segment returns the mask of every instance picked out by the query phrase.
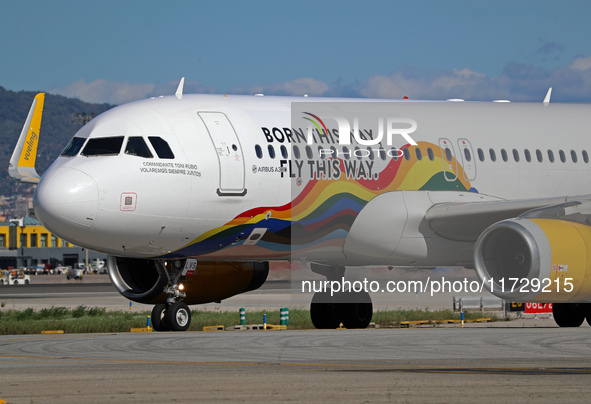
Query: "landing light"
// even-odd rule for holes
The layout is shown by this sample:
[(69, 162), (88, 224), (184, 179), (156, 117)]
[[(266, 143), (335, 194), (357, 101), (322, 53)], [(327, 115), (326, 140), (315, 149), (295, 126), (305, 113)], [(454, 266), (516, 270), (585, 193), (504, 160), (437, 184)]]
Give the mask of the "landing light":
[(179, 284), (178, 286), (178, 290), (181, 291), (183, 291), (185, 287), (184, 286), (183, 284)]

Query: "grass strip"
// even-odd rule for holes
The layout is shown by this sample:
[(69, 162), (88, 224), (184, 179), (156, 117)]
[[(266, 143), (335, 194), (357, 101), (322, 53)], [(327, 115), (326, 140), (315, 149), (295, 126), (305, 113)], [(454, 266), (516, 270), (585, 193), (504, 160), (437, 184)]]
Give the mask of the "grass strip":
[[(108, 311), (104, 308), (79, 306), (73, 309), (62, 307), (45, 308), (40, 310), (34, 310), (30, 308), (24, 310), (0, 309), (0, 335), (39, 334), (44, 330), (62, 330), (66, 333), (88, 333), (129, 332), (131, 328), (146, 327), (147, 317), (151, 313), (146, 311)], [(427, 311), (429, 310), (382, 310), (374, 312), (372, 321), (383, 327), (398, 327), (402, 321), (416, 321), (420, 320), (441, 321), (451, 319), (460, 320), (460, 315), (449, 310)], [(191, 331), (201, 331), (204, 326), (221, 325), (227, 327), (240, 324), (239, 312), (221, 312), (192, 310)], [(299, 309), (289, 309), (289, 329), (310, 329), (314, 328), (310, 318), (309, 310)], [(267, 314), (267, 324), (280, 324), (280, 312), (277, 310), (272, 312), (264, 311), (246, 311), (246, 324), (263, 324), (263, 314)], [(483, 317), (482, 312), (465, 313), (465, 319), (475, 319)], [(486, 317), (498, 318), (487, 314)]]

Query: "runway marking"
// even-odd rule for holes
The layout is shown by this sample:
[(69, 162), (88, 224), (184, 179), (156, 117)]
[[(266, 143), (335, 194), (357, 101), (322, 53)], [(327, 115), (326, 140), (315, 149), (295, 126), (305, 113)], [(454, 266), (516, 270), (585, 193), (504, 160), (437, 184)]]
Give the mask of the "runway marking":
[(38, 360), (43, 359), (53, 361), (73, 361), (80, 362), (103, 363), (137, 364), (155, 364), (180, 365), (184, 364), (193, 365), (236, 365), (259, 366), (282, 365), (277, 363), (238, 362), (230, 362), (186, 361), (165, 361), (151, 360), (129, 359), (110, 359), (88, 358), (64, 357), (39, 356), (25, 355), (12, 355), (0, 354), (0, 358), (32, 359)]
[[(389, 365), (357, 364), (306, 363), (279, 363), (257, 362), (226, 362), (204, 361), (168, 361), (129, 359), (108, 359), (40, 356), (18, 355), (10, 355), (0, 354), (0, 358), (28, 359), (41, 360), (56, 363), (65, 361), (97, 363), (138, 364), (192, 365), (261, 366), (276, 366), (296, 368), (307, 368), (311, 367), (316, 369), (302, 369), (302, 371), (355, 372), (369, 372), (418, 373), (460, 374), (521, 375), (525, 376), (562, 375), (591, 375), (591, 367), (575, 367), (571, 368), (561, 367), (471, 367), (430, 366), (424, 365), (398, 367)], [(17, 362), (21, 363), (31, 363), (29, 362)]]
[(57, 339), (80, 338), (103, 337), (115, 335), (117, 333), (98, 333), (94, 334), (69, 334), (50, 336), (49, 335), (43, 336), (36, 336), (32, 337), (29, 333), (27, 338), (19, 338), (1, 339), (1, 341), (11, 341), (9, 342), (18, 341), (31, 341), (38, 340)]
[(470, 374), (525, 375), (529, 376), (556, 375), (587, 375), (591, 374), (591, 368), (587, 367), (567, 368), (549, 368), (545, 367), (521, 368), (498, 368), (490, 367), (486, 368), (478, 367), (435, 367), (429, 368), (399, 367), (401, 368), (377, 369), (339, 369), (330, 371), (343, 372), (383, 372), (406, 373), (435, 373), (440, 374), (444, 373), (453, 374)]

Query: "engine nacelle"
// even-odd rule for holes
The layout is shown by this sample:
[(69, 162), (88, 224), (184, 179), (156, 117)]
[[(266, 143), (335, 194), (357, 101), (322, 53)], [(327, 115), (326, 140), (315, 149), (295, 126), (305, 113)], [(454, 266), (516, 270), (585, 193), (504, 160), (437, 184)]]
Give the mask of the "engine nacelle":
[[(266, 280), (269, 268), (268, 262), (215, 262), (199, 261), (194, 275), (185, 277), (181, 280), (185, 287), (183, 291), (187, 296), (182, 300), (188, 304), (199, 304), (217, 301), (245, 292), (259, 288)], [(168, 296), (163, 292), (168, 282), (163, 261), (158, 260), (140, 259), (121, 257), (109, 256), (107, 260), (109, 275), (114, 286), (123, 296), (130, 300), (141, 303), (152, 304), (165, 303)], [(167, 265), (174, 265), (172, 259)]]
[(504, 299), (523, 302), (582, 302), (591, 301), (591, 226), (565, 220), (532, 218), (517, 218), (498, 222), (488, 228), (481, 234), (476, 243), (474, 253), (475, 268), (480, 279), (491, 293)]

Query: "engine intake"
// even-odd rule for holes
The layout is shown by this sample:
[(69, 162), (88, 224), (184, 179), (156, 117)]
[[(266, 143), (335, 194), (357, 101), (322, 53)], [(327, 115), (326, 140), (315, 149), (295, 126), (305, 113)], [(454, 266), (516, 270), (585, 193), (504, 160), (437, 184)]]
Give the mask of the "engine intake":
[(162, 292), (168, 281), (163, 264), (158, 260), (139, 259), (123, 257), (108, 256), (107, 261), (108, 270), (111, 281), (119, 293), (128, 299), (137, 302), (154, 304), (166, 301), (166, 295)]
[(480, 279), (491, 293), (499, 297), (516, 301), (547, 302), (581, 302), (591, 300), (591, 227), (580, 223), (554, 219), (537, 219), (517, 218), (502, 221), (490, 226), (481, 234), (476, 243), (474, 253), (475, 268)]
[[(185, 286), (184, 292), (187, 296), (182, 300), (187, 304), (199, 304), (217, 301), (245, 292), (259, 288), (266, 280), (269, 268), (268, 262), (219, 262), (199, 261), (194, 275), (185, 277), (182, 281)], [(107, 263), (110, 277), (113, 284), (120, 294), (132, 301), (149, 304), (165, 303), (168, 295), (162, 291), (168, 283), (164, 263), (160, 260), (155, 260), (108, 256)], [(172, 265), (174, 261), (170, 260), (168, 265)]]

